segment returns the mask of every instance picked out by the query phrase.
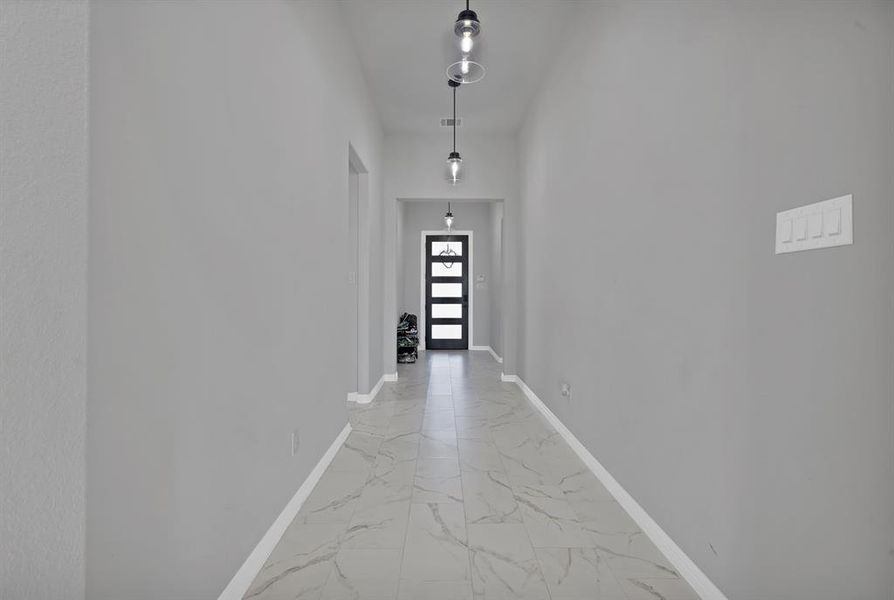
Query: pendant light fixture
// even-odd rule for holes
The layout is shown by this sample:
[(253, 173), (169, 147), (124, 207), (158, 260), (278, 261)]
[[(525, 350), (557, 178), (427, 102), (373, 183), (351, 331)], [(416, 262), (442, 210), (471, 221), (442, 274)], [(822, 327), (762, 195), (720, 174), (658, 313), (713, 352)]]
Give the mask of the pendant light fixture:
[(460, 155), (456, 150), (456, 91), (460, 84), (459, 82), (452, 80), (448, 80), (448, 85), (452, 88), (453, 94), (453, 151), (448, 155), (445, 177), (449, 184), (454, 185), (461, 183), (463, 178), (462, 159)]
[(459, 40), (459, 46), (461, 54), (460, 60), (453, 63), (447, 68), (448, 79), (466, 84), (478, 82), (484, 77), (486, 70), (480, 63), (473, 60), (472, 54), (476, 39), (482, 29), (476, 12), (469, 9), (469, 1), (466, 0), (466, 9), (460, 12), (454, 24), (454, 31)]
[(447, 212), (444, 217), (444, 221), (446, 229), (447, 229), (448, 233), (452, 231), (452, 227), (454, 222), (454, 217), (451, 211), (451, 206), (448, 201), (448, 208)]

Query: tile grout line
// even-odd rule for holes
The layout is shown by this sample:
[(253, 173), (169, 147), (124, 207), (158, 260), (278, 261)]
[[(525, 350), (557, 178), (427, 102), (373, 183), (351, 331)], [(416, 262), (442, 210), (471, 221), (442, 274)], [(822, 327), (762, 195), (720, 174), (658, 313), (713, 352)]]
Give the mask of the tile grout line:
[(450, 374), (451, 376), (451, 404), (453, 408), (454, 420), (454, 429), (456, 433), (456, 438), (457, 460), (459, 468), (461, 493), (463, 500), (462, 505), (464, 518), (467, 556), (469, 568), (469, 589), (472, 593), (472, 599), (475, 595), (474, 588), (474, 571), (470, 538), (469, 531), (468, 512), (465, 507), (467, 498), (465, 487), (463, 482), (462, 459), (460, 455), (459, 443), (459, 439), (455, 401), (453, 394), (453, 375), (451, 366)]
[[(552, 600), (552, 592), (546, 580), (542, 563), (538, 555), (532, 539), (521, 507), (516, 500), (516, 489), (509, 476), (509, 472), (503, 459), (503, 454), (496, 448), (496, 441), (492, 442), (504, 471), (506, 474), (507, 482), (512, 490), (513, 502), (515, 502), (518, 509), (522, 527), (531, 547), (535, 563), (540, 571), (541, 576), (549, 599)], [(488, 424), (488, 430), (493, 441), (492, 432), (490, 428), (490, 424)]]
[[(411, 507), (412, 509), (412, 486), (410, 492), (410, 500), (407, 507), (406, 524), (404, 535), (404, 539), (400, 549), (400, 561), (398, 573), (397, 587), (394, 596), (395, 600), (399, 599), (400, 593), (401, 583), (403, 579), (403, 565), (405, 556), (407, 540), (409, 534)], [(418, 461), (419, 447), (417, 447), (415, 460)], [(413, 474), (413, 481), (415, 481), (415, 474), (416, 470), (414, 467)], [(389, 417), (389, 425), (394, 416)], [(424, 406), (423, 408), (423, 416), (424, 414)]]

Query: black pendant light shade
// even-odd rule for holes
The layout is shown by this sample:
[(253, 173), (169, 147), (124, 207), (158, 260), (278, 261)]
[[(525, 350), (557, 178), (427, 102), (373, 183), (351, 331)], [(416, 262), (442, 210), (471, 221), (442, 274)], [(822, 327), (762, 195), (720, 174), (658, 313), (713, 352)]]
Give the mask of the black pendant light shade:
[(453, 96), (453, 150), (449, 154), (446, 165), (445, 178), (450, 185), (457, 185), (462, 182), (464, 174), (462, 167), (462, 159), (460, 155), (456, 150), (456, 91), (460, 84), (459, 82), (452, 80), (448, 80), (448, 85), (452, 88)]
[(469, 4), (467, 1), (466, 9), (460, 12), (454, 25), (454, 31), (457, 36), (461, 38), (466, 37), (475, 38), (480, 32), (480, 22), (477, 13), (469, 8)]

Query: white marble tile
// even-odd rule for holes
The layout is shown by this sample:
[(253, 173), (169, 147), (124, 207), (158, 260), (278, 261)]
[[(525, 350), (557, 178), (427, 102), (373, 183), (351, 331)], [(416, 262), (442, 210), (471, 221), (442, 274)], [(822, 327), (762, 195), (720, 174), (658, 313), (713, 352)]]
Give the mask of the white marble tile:
[(366, 507), (378, 506), (384, 504), (408, 501), (412, 498), (413, 484), (416, 467), (416, 461), (407, 461), (395, 462), (385, 461), (376, 465), (365, 486), (359, 499), (359, 505)]
[(351, 410), (349, 413), (349, 421), (352, 426), (352, 432), (364, 433), (368, 433), (381, 436), (387, 432), (389, 422), (391, 417), (386, 410), (376, 407), (375, 409), (359, 410)]
[(423, 413), (412, 413), (393, 416), (390, 421), (385, 437), (392, 437), (399, 434), (419, 432), (421, 430), (423, 419)]
[(320, 600), (363, 599), (500, 600), (504, 599), (571, 600), (653, 599), (690, 600), (696, 598), (665, 559), (515, 385), (499, 382), (500, 368), (486, 353), (434, 352), (423, 354), (417, 365), (399, 365), (400, 381), (384, 385), (373, 404), (349, 406), (353, 430), (251, 587), (252, 598)]
[(560, 482), (560, 486), (571, 506), (582, 520), (599, 519), (600, 502), (614, 501), (613, 497), (587, 468), (580, 472)]
[(329, 467), (330, 471), (348, 471), (370, 469), (375, 462), (379, 447), (384, 440), (381, 436), (358, 432), (352, 432), (336, 455)]
[(520, 485), (540, 485), (559, 486), (566, 480), (582, 472), (586, 468), (579, 462), (561, 461), (553, 460), (548, 457), (532, 453), (530, 456), (524, 457), (506, 453), (501, 450), (500, 453), (506, 472), (513, 484)]
[(420, 439), (419, 458), (440, 458), (447, 457), (458, 459), (457, 440), (455, 426), (451, 425), (439, 428), (423, 428), (420, 434)]
[(402, 579), (400, 585), (397, 600), (472, 600), (471, 581), (421, 581)]
[(463, 494), (458, 461), (454, 458), (418, 459), (413, 491), (413, 502), (430, 503), (447, 503), (454, 502), (463, 503)]
[(681, 579), (655, 578), (619, 578), (620, 583), (627, 596), (628, 600), (700, 600), (695, 592), (686, 582)]
[(409, 517), (410, 501), (404, 501), (368, 506), (357, 506), (351, 521), (343, 535), (341, 544), (341, 548), (367, 548), (371, 549), (386, 548), (399, 549), (403, 547)]
[(401, 551), (392, 549), (341, 549), (336, 556), (328, 581), (321, 594), (320, 600), (393, 600), (397, 593), (399, 582), (401, 559)]
[(452, 411), (453, 407), (453, 399), (452, 394), (446, 394), (442, 395), (429, 395), (426, 400), (425, 413), (447, 409)]
[[(586, 528), (594, 537), (602, 534), (635, 533), (640, 531), (639, 527), (621, 506), (615, 500), (605, 500), (603, 501), (594, 501), (588, 504), (581, 521), (586, 523)], [(575, 511), (579, 514), (580, 504)]]
[(516, 501), (519, 505), (524, 522), (534, 547), (584, 547), (589, 545), (589, 538), (582, 528), (575, 513), (559, 488), (552, 486), (541, 486), (526, 485), (522, 486), (513, 486)]
[(403, 558), (402, 573), (415, 579), (425, 581), (461, 581), (469, 579), (469, 558), (464, 511), (461, 504), (415, 504), (411, 505), (409, 524)]
[(524, 526), (513, 524), (483, 524), (469, 526), (469, 547), (471, 554), (473, 592), (478, 596), (491, 600), (507, 600), (511, 599), (538, 600), (549, 598), (547, 587)]
[(350, 471), (331, 471), (327, 470), (299, 511), (298, 518), (307, 523), (336, 522), (350, 522), (355, 507), (366, 486), (368, 470)]
[(485, 441), (492, 441), (490, 428), (488, 419), (480, 417), (456, 417), (455, 421), (457, 434), (458, 439), (463, 439)]
[(552, 598), (588, 598), (594, 600), (626, 600), (626, 595), (603, 559), (593, 548), (539, 548), (535, 551)]
[(477, 471), (483, 472), (492, 471), (504, 472), (504, 467), (500, 454), (492, 443), (486, 441), (472, 440), (464, 440), (458, 440), (458, 444), (460, 459), (460, 466), (462, 470)]
[(464, 504), (468, 524), (497, 523), (522, 523), (521, 513), (506, 475), (498, 471), (462, 471), (462, 480)]
[(344, 530), (344, 523), (321, 523), (307, 524), (294, 522), (290, 526), (251, 585), (244, 598), (254, 600), (273, 600), (301, 598), (305, 600), (318, 598), (329, 576), (338, 547), (339, 540)]
[(452, 429), (455, 425), (454, 409), (450, 408), (426, 411), (423, 418), (422, 425), (422, 430), (439, 430), (447, 428)]
[(603, 533), (593, 530), (590, 523), (585, 523), (581, 526), (589, 535), (593, 545), (606, 560), (613, 572), (619, 577), (654, 578), (676, 578), (680, 575), (676, 570), (644, 533), (638, 531), (633, 533)]
[(378, 450), (378, 454), (374, 466), (375, 471), (386, 465), (393, 465), (398, 462), (414, 461), (418, 456), (421, 435), (415, 432), (390, 435), (384, 439)]

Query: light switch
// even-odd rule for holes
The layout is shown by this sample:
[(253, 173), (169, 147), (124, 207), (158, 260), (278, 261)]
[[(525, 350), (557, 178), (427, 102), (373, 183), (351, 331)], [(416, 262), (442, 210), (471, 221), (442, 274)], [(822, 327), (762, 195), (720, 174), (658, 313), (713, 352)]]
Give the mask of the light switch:
[(841, 209), (834, 209), (825, 212), (825, 233), (828, 235), (839, 235), (841, 230)]
[(809, 215), (808, 216), (808, 234), (810, 238), (819, 238), (823, 236), (822, 219), (822, 213), (814, 213)]
[(853, 221), (852, 217), (853, 199), (851, 194), (783, 211), (776, 214), (776, 254), (789, 253), (815, 249), (853, 244)]
[(793, 225), (791, 219), (787, 219), (782, 222), (781, 233), (781, 242), (788, 243), (792, 242), (793, 234)]
[(795, 241), (801, 241), (807, 238), (807, 217), (799, 217), (794, 220), (794, 225)]

